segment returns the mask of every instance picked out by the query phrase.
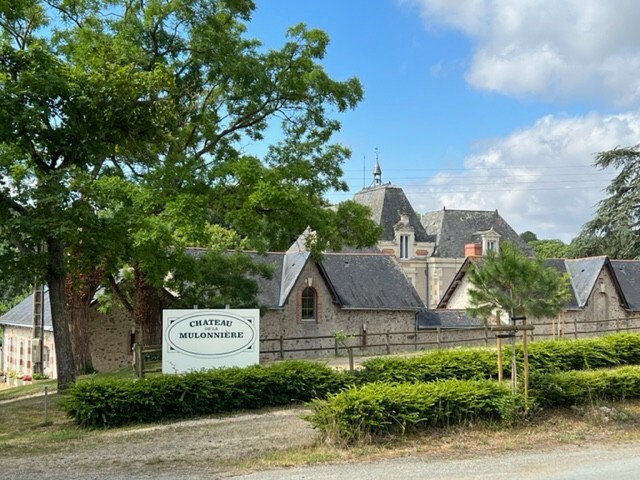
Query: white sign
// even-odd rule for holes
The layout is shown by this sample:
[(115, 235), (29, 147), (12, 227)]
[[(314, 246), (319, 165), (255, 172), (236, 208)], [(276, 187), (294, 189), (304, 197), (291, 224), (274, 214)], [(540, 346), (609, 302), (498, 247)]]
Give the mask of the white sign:
[(234, 309), (216, 310), (209, 309), (205, 310), (163, 310), (163, 340), (162, 373), (177, 373), (221, 367), (246, 366), (259, 363), (259, 318), (260, 314), (258, 309)]

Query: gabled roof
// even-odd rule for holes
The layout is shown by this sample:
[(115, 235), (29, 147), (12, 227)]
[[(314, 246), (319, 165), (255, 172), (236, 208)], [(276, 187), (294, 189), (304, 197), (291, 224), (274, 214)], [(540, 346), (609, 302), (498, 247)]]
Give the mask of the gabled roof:
[(443, 258), (464, 258), (465, 244), (478, 243), (480, 239), (479, 233), (493, 230), (500, 235), (500, 241), (508, 241), (518, 244), (524, 252), (531, 253), (530, 249), (508, 223), (499, 215), (498, 211), (456, 210), (443, 209), (436, 211), (428, 212), (422, 216), (422, 223), (427, 234), (436, 237), (436, 246), (433, 256)]
[(435, 237), (427, 234), (418, 216), (406, 197), (402, 188), (388, 184), (368, 187), (355, 194), (354, 201), (370, 208), (372, 213), (372, 219), (383, 228), (383, 233), (380, 240), (389, 241), (394, 240), (394, 226), (400, 219), (402, 214), (406, 214), (409, 220), (409, 224), (414, 228), (416, 242), (430, 242), (435, 241)]
[[(564, 305), (567, 310), (581, 309), (585, 307), (596, 285), (597, 280), (603, 269), (608, 270), (618, 293), (623, 307), (627, 308), (629, 304), (627, 297), (618, 276), (618, 272), (613, 266), (613, 262), (605, 256), (574, 259), (545, 259), (545, 265), (555, 269), (561, 274), (568, 274), (571, 288), (570, 297)], [(482, 262), (482, 258), (468, 257), (460, 268), (438, 304), (438, 308), (445, 308), (449, 300), (464, 278), (471, 262), (476, 261)], [(640, 294), (633, 290), (633, 286), (640, 284), (640, 276), (635, 276), (640, 274), (640, 261), (635, 265), (629, 265), (627, 269), (628, 277), (625, 281), (626, 287), (636, 304), (640, 307)]]
[(335, 299), (343, 309), (370, 309), (411, 310), (423, 308), (424, 305), (411, 283), (402, 270), (391, 256), (379, 254), (340, 254), (326, 253), (318, 265), (337, 298)]
[[(16, 326), (28, 328), (32, 328), (33, 324), (33, 295), (31, 294), (13, 308), (0, 317), (0, 324), (5, 325)], [(44, 302), (43, 309), (44, 329), (48, 331), (53, 331), (48, 288), (44, 287)]]
[(636, 311), (640, 310), (640, 260), (611, 260), (612, 267), (630, 310)]
[(595, 286), (598, 277), (608, 261), (607, 257), (602, 256), (598, 257), (592, 257), (576, 259), (565, 259), (566, 270), (568, 274), (578, 308), (584, 308)]

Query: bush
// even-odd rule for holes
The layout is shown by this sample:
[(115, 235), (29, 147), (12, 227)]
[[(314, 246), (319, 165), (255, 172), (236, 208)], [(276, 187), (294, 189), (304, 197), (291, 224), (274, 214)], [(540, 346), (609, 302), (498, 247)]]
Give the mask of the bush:
[(368, 360), (363, 363), (364, 369), (358, 374), (361, 383), (378, 382), (398, 383), (415, 382), (428, 382), (445, 379), (483, 379), (497, 377), (497, 356), (495, 351), (487, 348), (455, 348), (457, 349), (431, 351), (420, 355), (405, 358), (399, 357), (379, 357)]
[(507, 421), (512, 419), (516, 410), (517, 400), (506, 386), (487, 380), (447, 380), (438, 382), (407, 384), (372, 383), (361, 387), (355, 387), (337, 394), (330, 395), (327, 400), (317, 400), (311, 403), (314, 412), (305, 418), (329, 438), (349, 443), (369, 440), (373, 436), (431, 427), (438, 427), (480, 420), (492, 420)]
[[(454, 378), (459, 379), (486, 379), (497, 378), (497, 351), (491, 348), (455, 348), (457, 349), (432, 351), (417, 356), (407, 357), (379, 357), (363, 362), (364, 369), (359, 373), (359, 378), (362, 383), (382, 381), (394, 383), (413, 382), (426, 382), (442, 379)], [(640, 364), (640, 334), (619, 333), (602, 337), (576, 340), (552, 340), (529, 342), (529, 367), (531, 371), (549, 373)], [(506, 345), (502, 348), (503, 368), (505, 376), (509, 376), (511, 372), (511, 345)], [(515, 349), (518, 368), (522, 369), (523, 357), (522, 345), (518, 344)]]
[(129, 423), (152, 422), (167, 419), (183, 418), (246, 409), (254, 409), (303, 402), (316, 398), (324, 398), (330, 393), (337, 392), (352, 383), (352, 378), (347, 373), (339, 372), (319, 363), (300, 361), (286, 361), (267, 366), (256, 366), (195, 372), (182, 375), (164, 375), (138, 379), (103, 379), (77, 382), (68, 391), (63, 406), (66, 412), (79, 424), (86, 427), (110, 427)]
[[(621, 333), (601, 337), (576, 340), (568, 340), (533, 342), (529, 344), (529, 357), (530, 367), (542, 373), (550, 373), (574, 370), (585, 370), (612, 367), (626, 365), (640, 364), (640, 335), (636, 334)], [(518, 358), (522, 359), (522, 349), (519, 345)]]
[(582, 404), (595, 403), (602, 400), (620, 400), (630, 398), (640, 398), (640, 367), (634, 366), (626, 366), (617, 369), (563, 372), (551, 374), (534, 374), (531, 378), (531, 388), (532, 396), (538, 405), (544, 407), (558, 406), (563, 407)]

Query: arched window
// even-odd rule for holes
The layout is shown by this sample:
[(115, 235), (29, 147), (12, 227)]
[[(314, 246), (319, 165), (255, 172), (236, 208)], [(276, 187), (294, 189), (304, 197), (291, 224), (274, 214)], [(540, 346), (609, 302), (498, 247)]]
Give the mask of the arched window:
[(310, 321), (315, 321), (317, 314), (317, 295), (315, 289), (312, 287), (305, 287), (302, 292), (301, 297), (301, 320)]

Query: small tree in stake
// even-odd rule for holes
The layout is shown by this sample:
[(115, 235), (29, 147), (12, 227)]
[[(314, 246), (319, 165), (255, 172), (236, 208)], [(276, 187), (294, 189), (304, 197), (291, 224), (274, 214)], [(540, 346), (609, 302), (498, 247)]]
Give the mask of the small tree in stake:
[[(569, 287), (568, 278), (560, 274), (552, 268), (545, 266), (543, 258), (528, 258), (514, 244), (503, 242), (498, 252), (490, 252), (486, 257), (472, 262), (467, 273), (471, 286), (468, 292), (470, 302), (466, 312), (475, 317), (487, 318), (499, 310), (508, 312), (511, 326), (515, 330), (524, 330), (523, 339), (525, 350), (525, 368), (527, 363), (526, 346), (527, 334), (526, 318), (553, 318), (559, 314), (569, 296)], [(528, 391), (528, 373), (526, 367), (524, 372), (525, 404)], [(512, 355), (512, 381), (515, 389), (515, 355)], [(522, 327), (516, 327), (515, 322), (518, 318), (523, 321)]]

